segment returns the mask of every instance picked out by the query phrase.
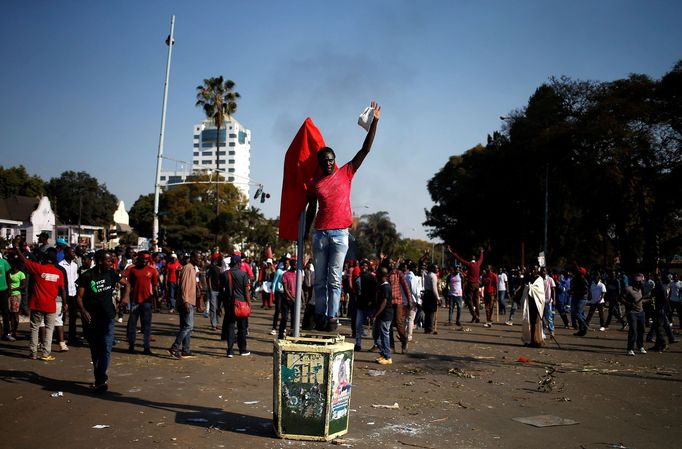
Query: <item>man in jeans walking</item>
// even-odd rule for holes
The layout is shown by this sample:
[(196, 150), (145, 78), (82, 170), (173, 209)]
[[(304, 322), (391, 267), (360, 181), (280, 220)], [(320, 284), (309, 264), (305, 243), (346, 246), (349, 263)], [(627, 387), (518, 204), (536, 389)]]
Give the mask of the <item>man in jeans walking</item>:
[(578, 336), (582, 336), (586, 335), (588, 326), (585, 317), (585, 307), (588, 301), (588, 291), (589, 287), (587, 279), (587, 270), (583, 267), (578, 267), (576, 264), (576, 274), (571, 283), (571, 312), (575, 314), (577, 323), (578, 331), (572, 335)]
[(158, 296), (159, 276), (155, 267), (148, 264), (151, 259), (151, 255), (145, 251), (137, 254), (136, 263), (128, 268), (125, 272), (123, 276), (130, 284), (130, 299), (131, 303), (127, 327), (128, 353), (134, 353), (138, 318), (140, 318), (143, 335), (143, 346), (145, 355), (152, 355), (150, 346), (151, 332), (152, 309)]
[(316, 273), (314, 285), (316, 312), (316, 329), (336, 332), (338, 325), (337, 319), (340, 301), (343, 264), (348, 247), (349, 229), (353, 222), (350, 201), (351, 186), (354, 175), (371, 149), (382, 108), (376, 103), (372, 101), (373, 119), (362, 147), (351, 161), (339, 169), (335, 163), (336, 155), (330, 147), (323, 147), (317, 154), (318, 162), (322, 175), (309, 181), (307, 188), (309, 195), (305, 227), (306, 238), (315, 217), (315, 230), (312, 248)]
[(196, 267), (199, 263), (199, 254), (196, 250), (191, 252), (189, 261), (181, 268), (178, 278), (178, 291), (181, 297), (176, 300), (177, 310), (179, 314), (180, 324), (180, 329), (172, 346), (168, 351), (171, 356), (175, 358), (187, 357), (193, 357), (190, 348), (190, 343), (197, 297), (198, 295), (197, 274)]

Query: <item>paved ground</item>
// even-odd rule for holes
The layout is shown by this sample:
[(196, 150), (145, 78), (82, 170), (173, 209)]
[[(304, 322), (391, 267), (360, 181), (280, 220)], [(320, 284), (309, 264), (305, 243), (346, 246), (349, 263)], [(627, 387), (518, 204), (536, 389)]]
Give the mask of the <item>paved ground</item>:
[[(392, 367), (381, 367), (373, 362), (375, 355), (365, 352), (356, 354), (351, 405), (350, 430), (340, 443), (353, 448), (610, 448), (679, 448), (682, 437), (682, 373), (681, 343), (673, 346), (670, 352), (625, 357), (625, 333), (615, 330), (588, 333), (584, 338), (573, 337), (569, 330), (558, 330), (559, 350), (553, 342), (543, 350), (521, 347), (519, 327), (469, 325), (463, 330), (441, 326), (437, 335), (416, 334), (409, 355), (395, 355)], [(198, 317), (192, 341), (196, 359), (172, 360), (164, 354), (177, 328), (177, 315), (163, 314), (154, 315), (155, 356), (127, 355), (123, 342), (116, 347), (110, 371), (111, 392), (104, 396), (92, 396), (87, 387), (92, 380), (88, 348), (73, 348), (67, 353), (55, 353), (57, 360), (49, 363), (27, 360), (27, 340), (0, 344), (0, 432), (4, 448), (254, 448), (325, 447), (331, 444), (279, 440), (272, 430), (272, 338), (269, 334), (270, 311), (255, 309), (250, 326), (249, 346), (252, 356), (228, 359), (218, 333), (209, 331), (206, 318)], [(538, 428), (517, 422), (513, 418), (548, 414), (574, 420), (578, 425)], [(550, 383), (551, 391), (538, 391), (542, 376)], [(117, 324), (117, 335), (122, 342), (124, 324)], [(400, 409), (374, 408), (397, 403)], [(370, 370), (386, 371), (383, 375), (370, 376)], [(112, 427), (99, 430), (92, 427), (100, 423)], [(553, 381), (545, 376), (554, 368)], [(50, 396), (61, 390), (62, 397)]]

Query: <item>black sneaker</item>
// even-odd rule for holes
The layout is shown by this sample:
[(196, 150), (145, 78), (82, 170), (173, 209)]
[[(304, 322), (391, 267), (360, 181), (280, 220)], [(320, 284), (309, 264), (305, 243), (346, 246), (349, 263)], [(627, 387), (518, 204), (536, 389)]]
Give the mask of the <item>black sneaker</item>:
[(324, 331), (329, 332), (337, 332), (339, 326), (338, 325), (338, 321), (335, 319), (331, 319), (329, 320), (328, 320), (326, 325), (324, 329)]
[(150, 348), (145, 348), (143, 352), (144, 355), (153, 355), (153, 353)]
[(360, 352), (362, 350), (360, 345), (355, 345), (354, 347), (354, 351), (356, 352)]
[(195, 355), (193, 353), (189, 352), (182, 352), (181, 354), (181, 358), (195, 358)]
[(180, 359), (181, 357), (180, 353), (178, 350), (171, 347), (171, 348), (168, 349), (168, 352), (171, 358)]
[(133, 345), (129, 346), (127, 351), (129, 354), (133, 354), (135, 353), (135, 349)]
[(104, 383), (92, 385), (91, 389), (93, 393), (100, 394), (102, 394), (108, 391), (108, 386), (107, 382), (104, 382)]

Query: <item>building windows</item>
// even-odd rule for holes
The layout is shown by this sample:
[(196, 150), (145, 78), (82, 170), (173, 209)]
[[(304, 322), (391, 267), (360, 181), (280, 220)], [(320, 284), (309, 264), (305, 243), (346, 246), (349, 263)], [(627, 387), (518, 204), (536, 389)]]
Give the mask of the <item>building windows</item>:
[(246, 138), (247, 134), (245, 132), (241, 131), (239, 131), (239, 135), (238, 140), (240, 144), (245, 144), (246, 140)]
[(234, 182), (235, 178), (233, 176), (229, 176), (231, 177), (228, 177), (228, 182)]
[[(205, 129), (201, 134), (201, 140), (205, 143), (208, 141), (215, 143), (217, 139), (218, 134), (216, 129)], [(226, 138), (226, 131), (224, 128), (220, 130), (220, 140), (225, 142)]]
[(233, 133), (230, 133), (229, 136), (229, 138), (237, 138), (237, 135)]
[(230, 164), (234, 164), (235, 162), (236, 161), (232, 159), (227, 162)]
[(205, 160), (201, 161), (201, 164), (204, 165), (208, 165), (212, 164), (213, 161), (209, 160)]
[(219, 151), (218, 154), (219, 156), (223, 156), (227, 153), (224, 151)]
[(213, 152), (211, 151), (203, 151), (202, 154), (202, 156), (212, 156), (213, 154)]
[(193, 165), (199, 165), (199, 161), (195, 160), (193, 161)]
[(182, 176), (169, 176), (168, 180), (168, 184), (172, 184), (181, 183), (183, 182)]
[(160, 176), (160, 181), (164, 181), (166, 180), (166, 176)]
[[(206, 141), (201, 144), (202, 149), (203, 148), (211, 148), (215, 147), (215, 142)], [(220, 142), (220, 147), (225, 147), (226, 145), (227, 144), (223, 141)]]
[(229, 150), (229, 155), (232, 156), (233, 156), (237, 153), (235, 151), (231, 150), (230, 152)]
[(225, 165), (223, 164), (225, 164), (225, 160), (219, 160), (219, 164)]
[(228, 171), (230, 173), (234, 173), (235, 171), (235, 169), (233, 168), (229, 168)]
[(199, 143), (194, 143), (193, 146), (195, 148), (199, 148)]
[(231, 147), (235, 147), (235, 142), (229, 142), (229, 146)]
[(200, 137), (200, 135), (198, 134), (194, 134), (193, 137), (193, 139), (198, 140)]
[(193, 156), (199, 156), (200, 153), (198, 151), (194, 151), (196, 152), (193, 152)]

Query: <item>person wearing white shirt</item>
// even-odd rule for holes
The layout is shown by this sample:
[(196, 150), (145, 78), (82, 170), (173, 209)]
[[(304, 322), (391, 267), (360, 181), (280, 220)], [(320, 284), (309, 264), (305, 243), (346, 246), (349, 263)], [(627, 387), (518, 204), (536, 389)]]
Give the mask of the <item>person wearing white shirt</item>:
[[(57, 264), (65, 271), (65, 289), (67, 296), (66, 300), (68, 317), (68, 344), (76, 346), (82, 342), (77, 336), (77, 328), (78, 308), (76, 299), (77, 295), (76, 281), (78, 278), (78, 265), (75, 260), (75, 254), (73, 249), (67, 246), (64, 250), (64, 259)], [(61, 349), (63, 350), (68, 347), (65, 342)]]
[(457, 311), (455, 323), (456, 326), (461, 326), (461, 322), (460, 322), (463, 305), (463, 300), (462, 279), (461, 274), (459, 271), (459, 267), (456, 266), (451, 268), (451, 272), (446, 281), (448, 301), (449, 310), (448, 319), (448, 324), (452, 324), (455, 306)]
[(417, 312), (418, 306), (421, 305), (421, 297), (423, 289), (422, 278), (423, 277), (415, 275), (414, 271), (417, 269), (416, 263), (412, 262), (408, 265), (404, 264), (405, 279), (410, 288), (411, 294), (411, 302), (413, 305), (406, 317), (406, 323), (405, 323), (408, 342), (412, 341), (413, 337), (413, 333), (414, 323)]
[(601, 281), (599, 273), (593, 274), (593, 279), (590, 285), (589, 296), (589, 311), (586, 320), (589, 327), (590, 322), (596, 308), (598, 310), (600, 321), (600, 331), (605, 331), (604, 322), (604, 303), (605, 305), (604, 297), (606, 293), (606, 287)]
[(497, 288), (498, 292), (499, 313), (506, 316), (506, 300), (508, 288), (508, 278), (503, 268), (500, 267), (498, 277), (498, 284)]

